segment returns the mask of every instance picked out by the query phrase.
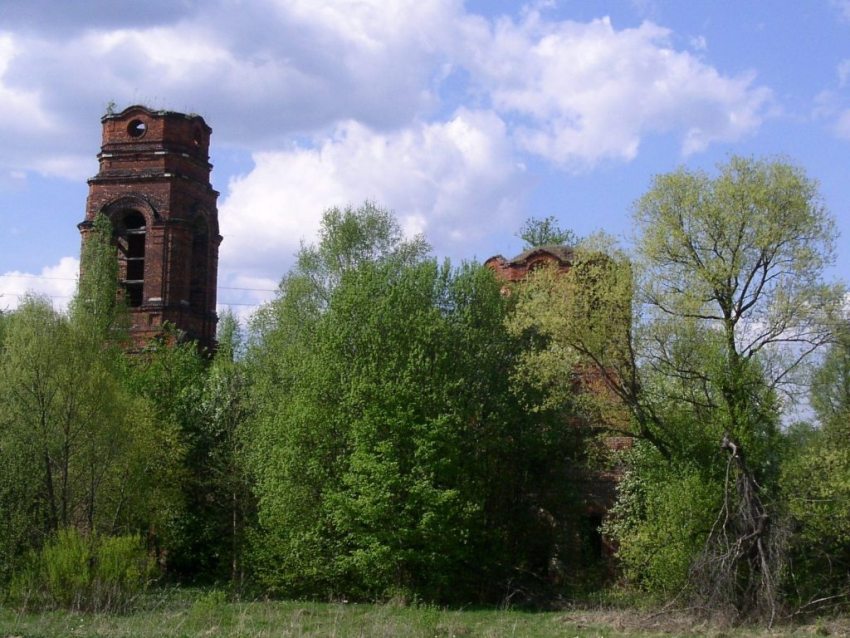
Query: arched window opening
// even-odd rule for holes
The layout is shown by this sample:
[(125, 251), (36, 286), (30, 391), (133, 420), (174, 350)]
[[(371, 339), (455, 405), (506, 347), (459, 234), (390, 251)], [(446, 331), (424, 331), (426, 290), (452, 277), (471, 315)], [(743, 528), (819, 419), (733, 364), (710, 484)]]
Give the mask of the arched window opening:
[(206, 220), (200, 215), (194, 224), (193, 231), (190, 289), (190, 307), (196, 311), (205, 311), (207, 307), (207, 284), (209, 276), (209, 237)]
[(529, 272), (533, 272), (544, 268), (550, 265), (551, 261), (545, 258), (543, 259), (539, 259), (529, 264), (528, 269)]
[(127, 302), (130, 307), (140, 307), (143, 302), (144, 273), (145, 267), (145, 247), (146, 229), (144, 216), (135, 211), (130, 211), (123, 218), (123, 237), (119, 244), (124, 254), (125, 263), (124, 276), (122, 282)]

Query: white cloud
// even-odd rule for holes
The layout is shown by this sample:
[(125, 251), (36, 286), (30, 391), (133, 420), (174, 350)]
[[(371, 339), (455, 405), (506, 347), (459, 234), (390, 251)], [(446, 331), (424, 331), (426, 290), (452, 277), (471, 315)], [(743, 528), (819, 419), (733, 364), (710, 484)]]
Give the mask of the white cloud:
[(689, 39), (690, 45), (694, 50), (702, 52), (707, 51), (708, 45), (706, 37), (702, 35), (693, 36)]
[(845, 21), (850, 22), (850, 0), (831, 0), (832, 5), (839, 13), (841, 19)]
[(50, 130), (49, 119), (42, 110), (38, 93), (34, 91), (17, 88), (9, 84), (6, 77), (11, 63), (21, 52), (21, 48), (10, 34), (0, 34), (0, 126), (31, 127), (39, 131)]
[(687, 52), (676, 51), (669, 46), (670, 31), (647, 21), (637, 28), (616, 31), (607, 18), (586, 23), (546, 21), (533, 12), (522, 23), (502, 18), (486, 33), (479, 27), (468, 32), (465, 55), (477, 81), (488, 90), (498, 111), (519, 115), (518, 138), (526, 149), (561, 164), (586, 166), (607, 158), (630, 160), (635, 156), (645, 135), (670, 132), (681, 136), (683, 154), (698, 152), (714, 142), (732, 142), (758, 129), (772, 94), (767, 88), (754, 86), (754, 76), (727, 77)]
[(850, 140), (850, 109), (846, 109), (840, 113), (836, 119), (834, 127), (835, 133), (840, 137), (847, 140)]
[(839, 64), (837, 68), (837, 72), (839, 80), (839, 87), (843, 88), (847, 83), (850, 78), (850, 59), (843, 59)]
[[(0, 33), (0, 150), (0, 173), (21, 174), (31, 170), (47, 175), (82, 179), (89, 176), (95, 163), (93, 154), (85, 157), (77, 147), (81, 139), (73, 117), (68, 117), (51, 112), (46, 99), (52, 89), (49, 83), (38, 82), (38, 73), (21, 71), (21, 65), (26, 66), (37, 48), (36, 40)], [(96, 136), (96, 120), (90, 128)], [(69, 101), (73, 101), (73, 93), (69, 93)]]
[(38, 273), (27, 273), (19, 271), (10, 271), (0, 275), (0, 310), (10, 310), (17, 307), (26, 294), (34, 294), (48, 296), (56, 308), (63, 309), (68, 305), (74, 293), (76, 286), (76, 281), (79, 271), (79, 259), (72, 257), (63, 257), (54, 265), (45, 267)]
[[(403, 0), (390, 5), (377, 1), (318, 2), (260, 0), (238, 6), (222, 1), (187, 5), (169, 22), (146, 19), (118, 21), (116, 16), (86, 29), (77, 28), (57, 31), (59, 24), (0, 35), (0, 170), (32, 170), (76, 180), (91, 175), (99, 137), (99, 121), (107, 101), (114, 100), (121, 107), (134, 103), (203, 114), (215, 129), (216, 143), (251, 148), (278, 148), (296, 134), (316, 134), (351, 118), (381, 131), (402, 127), (437, 106), (432, 81), (444, 59), (445, 40), (462, 5), (454, 1)], [(69, 22), (80, 26), (85, 20), (75, 13), (86, 8), (69, 7)]]
[(813, 102), (812, 117), (816, 120), (825, 120), (828, 126), (836, 136), (842, 139), (850, 140), (850, 110), (847, 106), (846, 88), (850, 77), (850, 59), (845, 59), (838, 64), (836, 69), (838, 80), (838, 90), (831, 89), (823, 90), (814, 97)]
[(285, 151), (256, 153), (252, 172), (232, 181), (220, 208), (223, 241), (221, 265), (223, 272), (248, 272), (284, 274), (301, 239), (313, 240), (323, 211), (334, 206), (358, 205), (368, 199), (394, 210), (407, 232), (424, 232), (442, 255), (469, 255), (486, 244), (482, 241), (505, 226), (514, 227), (518, 221), (519, 201), (524, 191), (524, 169), (515, 163), (504, 124), (493, 112), (460, 110), (445, 123), (419, 123), (406, 130), (382, 134), (353, 121), (340, 125), (332, 136), (318, 141), (313, 148), (297, 146)]
[[(750, 76), (728, 77), (691, 54), (671, 48), (668, 30), (647, 22), (635, 29), (615, 30), (607, 18), (586, 23), (550, 19), (533, 3), (518, 18), (490, 19), (468, 13), (460, 0), (260, 0), (238, 6), (222, 1), (185, 4), (167, 20), (145, 15), (124, 20), (114, 11), (93, 27), (60, 29), (59, 23), (17, 36), (0, 36), (0, 112), (10, 128), (0, 131), (0, 148), (24, 149), (0, 155), (0, 169), (26, 169), (76, 179), (92, 173), (94, 148), (86, 141), (97, 138), (97, 116), (111, 98), (121, 107), (138, 101), (158, 107), (201, 112), (215, 129), (215, 143), (275, 151), (297, 136), (332, 131), (342, 122), (356, 121), (376, 131), (395, 131), (459, 107), (439, 101), (448, 83), (454, 93), (498, 112), (525, 149), (561, 164), (587, 166), (601, 159), (633, 159), (646, 135), (673, 133), (681, 137), (684, 154), (698, 151), (713, 143), (734, 141), (758, 128), (771, 94)], [(85, 21), (72, 7), (67, 23), (79, 27)], [(21, 113), (35, 125), (22, 127)]]

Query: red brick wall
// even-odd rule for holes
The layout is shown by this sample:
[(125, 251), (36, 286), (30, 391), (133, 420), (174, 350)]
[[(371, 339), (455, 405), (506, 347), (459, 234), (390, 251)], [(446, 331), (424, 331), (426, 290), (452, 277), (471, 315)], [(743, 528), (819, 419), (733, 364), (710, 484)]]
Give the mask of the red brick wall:
[[(142, 304), (131, 309), (133, 338), (139, 346), (160, 333), (165, 322), (169, 322), (205, 347), (213, 347), (215, 338), (218, 247), (220, 243), (216, 203), (218, 195), (209, 182), (211, 166), (208, 153), (211, 130), (200, 116), (163, 111), (152, 111), (140, 105), (103, 117), (103, 135), (98, 174), (90, 180), (85, 220), (80, 226), (84, 242), (88, 228), (98, 213), (104, 212), (118, 229), (127, 210), (138, 212), (145, 217), (145, 256)], [(207, 241), (195, 240), (200, 233)]]
[[(577, 393), (585, 392), (604, 397), (610, 407), (605, 415), (605, 429), (615, 431), (619, 430), (622, 434), (602, 436), (601, 443), (609, 454), (621, 452), (632, 447), (635, 439), (627, 434), (629, 430), (629, 416), (628, 412), (607, 384), (601, 372), (594, 367), (582, 366), (574, 370), (574, 377), (567, 381)], [(502, 291), (509, 294), (512, 284), (520, 285), (532, 271), (540, 267), (554, 266), (560, 274), (568, 272), (572, 265), (571, 251), (565, 247), (541, 247), (536, 249), (530, 249), (510, 260), (498, 255), (485, 261), (485, 266), (491, 269), (497, 277), (506, 283)], [(587, 514), (604, 518), (615, 502), (617, 484), (622, 476), (622, 468), (614, 466), (608, 469), (594, 469), (580, 468), (573, 471), (570, 477), (574, 482)], [(591, 431), (596, 424), (577, 418), (567, 420), (566, 425)], [(602, 537), (602, 549), (607, 556), (613, 554), (614, 548), (609, 539)]]

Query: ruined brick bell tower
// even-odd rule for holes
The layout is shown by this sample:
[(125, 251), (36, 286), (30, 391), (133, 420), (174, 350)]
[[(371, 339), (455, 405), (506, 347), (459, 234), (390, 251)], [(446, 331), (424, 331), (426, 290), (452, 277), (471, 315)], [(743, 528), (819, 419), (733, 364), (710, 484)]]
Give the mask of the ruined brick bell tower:
[(90, 179), (85, 221), (78, 225), (84, 241), (98, 213), (104, 213), (112, 223), (118, 248), (119, 274), (125, 297), (130, 308), (132, 338), (138, 346), (160, 334), (166, 321), (203, 347), (212, 348), (215, 340), (218, 249), (221, 241), (216, 205), (218, 194), (210, 185), (209, 145), (211, 130), (202, 117), (167, 111), (154, 111), (142, 106), (132, 106), (119, 113), (109, 113), (102, 118), (103, 135), (98, 174)]

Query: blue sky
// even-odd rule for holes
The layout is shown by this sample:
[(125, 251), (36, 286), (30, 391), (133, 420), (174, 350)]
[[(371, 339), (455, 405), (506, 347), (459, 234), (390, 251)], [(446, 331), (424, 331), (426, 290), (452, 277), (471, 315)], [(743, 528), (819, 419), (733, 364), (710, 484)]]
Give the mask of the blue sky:
[[(690, 1), (658, 0), (515, 2), (499, 0), (153, 0), (133, 3), (110, 0), (0, 0), (0, 308), (13, 308), (26, 288), (41, 291), (63, 306), (73, 291), (88, 178), (97, 172), (101, 116), (110, 100), (120, 109), (135, 103), (203, 115), (212, 128), (213, 185), (220, 191), (221, 252), (219, 301), (245, 314), (268, 297), (292, 262), (300, 241), (313, 239), (323, 209), (369, 199), (394, 210), (407, 232), (423, 232), (438, 255), (457, 260), (518, 253), (517, 229), (526, 217), (554, 215), (581, 235), (603, 229), (629, 244), (631, 205), (649, 186), (652, 176), (685, 165), (709, 170), (732, 154), (787, 157), (820, 182), (824, 205), (834, 214), (844, 239), (850, 232), (850, 0)], [(850, 252), (840, 238), (837, 263), (830, 275), (850, 281)]]

